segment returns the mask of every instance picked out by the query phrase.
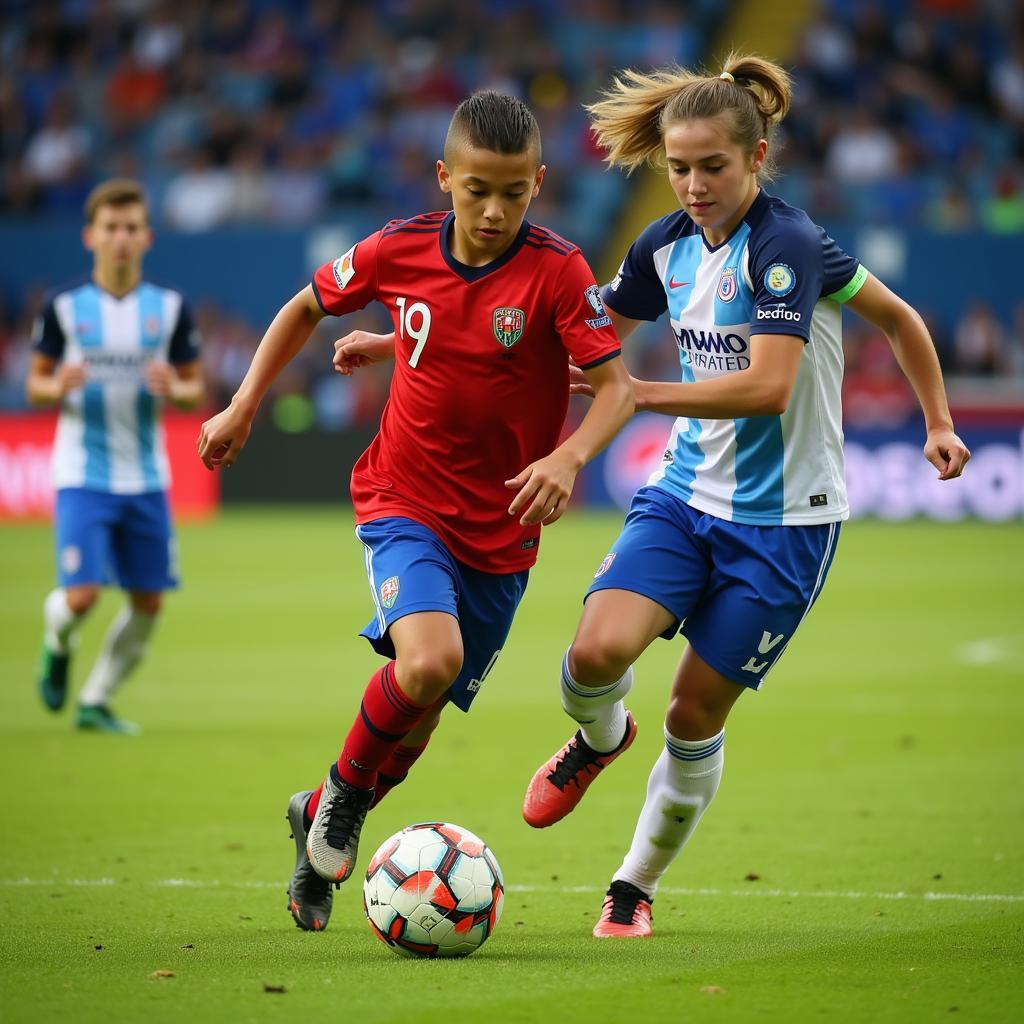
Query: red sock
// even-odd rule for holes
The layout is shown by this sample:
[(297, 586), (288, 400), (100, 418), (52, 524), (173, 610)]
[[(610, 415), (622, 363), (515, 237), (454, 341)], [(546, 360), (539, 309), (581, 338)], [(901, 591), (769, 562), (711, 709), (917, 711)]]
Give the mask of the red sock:
[(370, 806), (374, 807), (396, 786), (405, 780), (412, 766), (424, 751), (429, 743), (429, 737), (423, 743), (417, 746), (409, 746), (401, 744), (395, 748), (387, 759), (379, 766), (373, 801)]
[(400, 689), (395, 679), (394, 670), (395, 661), (390, 661), (371, 677), (364, 694), (359, 712), (345, 740), (337, 765), (339, 774), (349, 784), (363, 788), (374, 786), (378, 769), (409, 732), (419, 723), (431, 706), (417, 706)]

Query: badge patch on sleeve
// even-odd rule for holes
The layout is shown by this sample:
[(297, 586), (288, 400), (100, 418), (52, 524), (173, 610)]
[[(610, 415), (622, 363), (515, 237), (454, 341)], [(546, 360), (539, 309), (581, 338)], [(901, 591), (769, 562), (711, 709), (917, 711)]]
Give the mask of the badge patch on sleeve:
[(349, 250), (333, 262), (333, 272), (338, 289), (343, 291), (347, 285), (355, 275), (354, 256), (355, 245)]
[(603, 304), (598, 286), (594, 284), (585, 289), (584, 296), (595, 315), (594, 319), (586, 319), (585, 323), (594, 330), (608, 326), (612, 323)]
[(788, 265), (781, 263), (775, 263), (765, 272), (763, 280), (766, 289), (774, 295), (782, 297), (792, 291), (796, 283), (795, 274)]

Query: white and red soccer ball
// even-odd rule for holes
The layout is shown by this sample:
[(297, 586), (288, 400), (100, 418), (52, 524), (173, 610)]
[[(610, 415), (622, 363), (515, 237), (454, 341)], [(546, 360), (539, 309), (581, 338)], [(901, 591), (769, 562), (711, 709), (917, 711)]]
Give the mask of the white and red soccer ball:
[(363, 890), (366, 916), (377, 936), (398, 954), (410, 957), (459, 957), (471, 954), (493, 933), (501, 914), (504, 895), (503, 874), (491, 850), (474, 833), (453, 824), (435, 822), (411, 825), (386, 840), (375, 853), (367, 869)]

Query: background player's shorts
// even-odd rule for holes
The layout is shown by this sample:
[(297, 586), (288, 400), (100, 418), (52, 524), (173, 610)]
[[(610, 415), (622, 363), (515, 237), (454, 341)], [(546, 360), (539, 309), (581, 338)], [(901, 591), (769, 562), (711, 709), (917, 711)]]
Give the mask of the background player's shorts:
[(640, 593), (666, 608), (677, 620), (663, 636), (669, 639), (681, 630), (700, 657), (723, 676), (752, 689), (759, 689), (766, 674), (774, 666), (821, 590), (834, 555), (840, 523), (803, 526), (754, 526), (734, 523), (697, 510), (662, 489), (650, 486), (641, 488), (634, 497), (621, 534), (598, 569), (587, 596), (599, 590), (618, 589)]
[(486, 574), (455, 559), (441, 540), (428, 528), (406, 517), (387, 517), (356, 527), (357, 538), (364, 544), (366, 571), (376, 610), (375, 618), (361, 633), (384, 658), (396, 657), (388, 629), (394, 621), (409, 614), (428, 611), (448, 612), (458, 620), (464, 649), (463, 667), (448, 693), (452, 702), (466, 712), (506, 641), (517, 607), (527, 586), (528, 570), (503, 574)]
[(178, 586), (174, 538), (167, 495), (162, 491), (133, 494), (114, 494), (83, 488), (66, 488), (57, 490), (55, 512), (58, 577), (61, 586), (117, 583), (122, 589), (157, 593)]

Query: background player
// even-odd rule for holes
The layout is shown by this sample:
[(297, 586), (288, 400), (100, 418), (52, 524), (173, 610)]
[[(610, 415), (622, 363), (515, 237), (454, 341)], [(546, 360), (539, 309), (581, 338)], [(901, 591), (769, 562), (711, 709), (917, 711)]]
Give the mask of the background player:
[(65, 705), (74, 634), (111, 575), (128, 594), (127, 603), (110, 626), (102, 650), (78, 698), (77, 726), (133, 734), (137, 727), (116, 717), (109, 707), (112, 694), (145, 654), (160, 611), (163, 591), (177, 585), (168, 497), (169, 475), (160, 419), (164, 401), (186, 409), (200, 404), (203, 393), (197, 338), (181, 294), (142, 280), (142, 260), (152, 243), (145, 196), (138, 182), (117, 178), (98, 185), (86, 199), (83, 244), (94, 255), (91, 279), (57, 292), (46, 305), (35, 327), (34, 351), (26, 386), (29, 401), (37, 405), (61, 404), (53, 457), (56, 493), (55, 524), (59, 585), (44, 601), (44, 635), (40, 690), (45, 705), (56, 712)]
[[(440, 189), (452, 198), (453, 210), (392, 222), (316, 272), (313, 283), (284, 305), (268, 330), (230, 407), (202, 425), (198, 451), (208, 468), (232, 465), (246, 441), (257, 406), (277, 374), (299, 350), (321, 316), (351, 313), (375, 299), (387, 306), (396, 327), (396, 366), (379, 433), (353, 469), (351, 491), (376, 615), (363, 634), (388, 661), (370, 680), (342, 751), (319, 790), (295, 794), (288, 807), (298, 853), (287, 904), (299, 928), (322, 931), (331, 913), (332, 885), (348, 878), (355, 864), (359, 834), (379, 778), (382, 792), (409, 769), (449, 700), (465, 711), (500, 654), (537, 553), (541, 526), (561, 518), (580, 467), (606, 445), (633, 410), (633, 398), (616, 337), (587, 264), (576, 247), (524, 218), (544, 179), (538, 123), (520, 100), (481, 92), (460, 104), (451, 122), (437, 173)], [(595, 402), (575, 433), (555, 448), (567, 408), (570, 355), (592, 387)]]
[(622, 703), (632, 684), (632, 664), (654, 639), (683, 633), (689, 642), (675, 677), (665, 723), (665, 747), (654, 767), (631, 847), (612, 881), (594, 934), (599, 937), (651, 935), (651, 905), (659, 879), (687, 840), (717, 790), (723, 765), (725, 719), (745, 688), (758, 690), (820, 592), (833, 557), (841, 522), (849, 514), (843, 474), (840, 392), (842, 374), (841, 303), (884, 330), (924, 412), (928, 437), (923, 452), (945, 481), (959, 475), (970, 454), (954, 431), (934, 347), (919, 315), (845, 253), (804, 213), (762, 192), (773, 128), (789, 110), (790, 84), (784, 69), (760, 58), (731, 55), (721, 76), (705, 77), (675, 67), (649, 74), (627, 71), (589, 111), (610, 163), (630, 170), (655, 156), (667, 160), (670, 182), (683, 209), (652, 223), (637, 239), (603, 298), (621, 337), (668, 310), (682, 366), (682, 383), (634, 381), (638, 408), (676, 417), (662, 466), (634, 498), (622, 533), (598, 569), (573, 643), (562, 664), (562, 705), (582, 728), (532, 779), (524, 803), (524, 818), (540, 828), (569, 814), (598, 773), (631, 744), (637, 728)]

